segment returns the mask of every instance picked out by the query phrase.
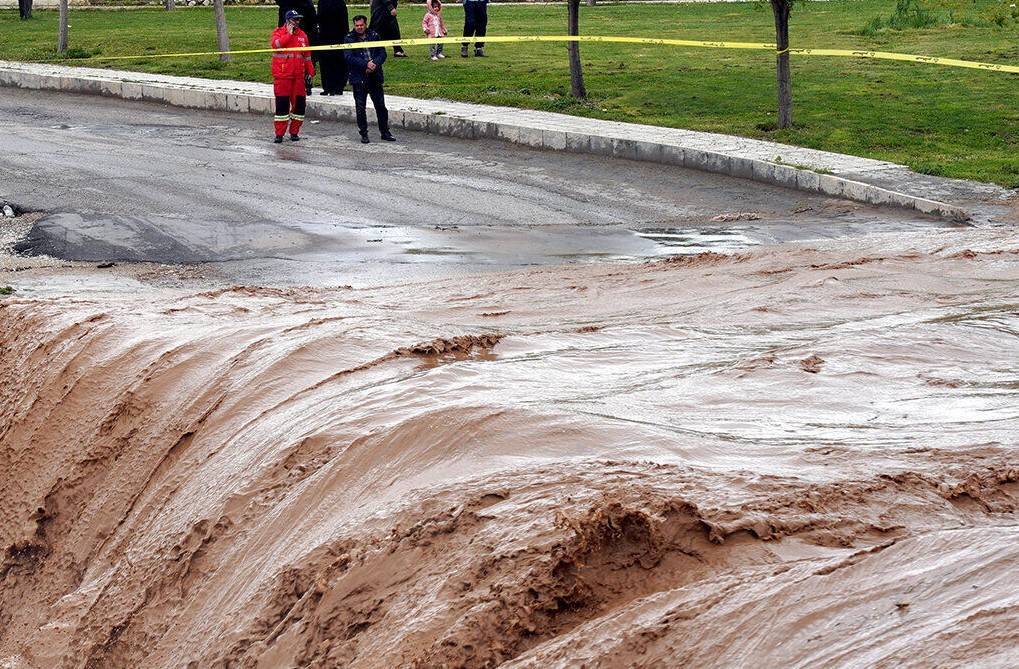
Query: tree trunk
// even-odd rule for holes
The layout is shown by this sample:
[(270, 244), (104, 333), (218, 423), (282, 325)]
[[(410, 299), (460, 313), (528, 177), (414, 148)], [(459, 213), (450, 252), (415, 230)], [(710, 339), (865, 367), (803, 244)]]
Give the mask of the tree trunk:
[(778, 108), (778, 128), (789, 128), (793, 125), (791, 84), (789, 44), (789, 22), (791, 10), (792, 0), (770, 0), (774, 15), (776, 31), (776, 44), (777, 52), (776, 56), (777, 78)]
[(175, 9), (175, 0), (164, 0), (164, 6), (167, 11), (171, 11)]
[(68, 0), (60, 0), (59, 5), (59, 16), (58, 41), (57, 50), (58, 54), (62, 55), (66, 52), (68, 44)]
[[(225, 13), (224, 0), (214, 0), (214, 10), (216, 26), (217, 40), (217, 49), (222, 52), (230, 51), (230, 46)], [(231, 56), (224, 54), (219, 56), (220, 62), (231, 62)]]
[[(582, 99), (586, 98), (586, 90), (584, 84), (578, 42), (569, 42), (568, 47), (571, 81), (571, 93), (575, 98)], [(568, 0), (568, 34), (572, 36), (579, 35), (579, 8), (580, 0)]]
[(32, 0), (19, 0), (19, 15), (22, 20), (27, 20), (32, 18), (32, 10), (33, 4)]

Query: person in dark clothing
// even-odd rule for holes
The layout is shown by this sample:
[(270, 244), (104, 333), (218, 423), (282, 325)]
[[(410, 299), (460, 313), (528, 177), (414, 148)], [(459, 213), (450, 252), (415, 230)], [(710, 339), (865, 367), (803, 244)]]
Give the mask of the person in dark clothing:
[[(371, 0), (370, 8), (371, 18), (369, 29), (379, 34), (381, 40), (397, 40), (401, 39), (400, 29), (397, 17), (397, 8), (398, 0)], [(402, 46), (393, 46), (394, 57), (406, 57), (407, 55)]]
[[(463, 33), (463, 37), (484, 37), (487, 33), (487, 27), (488, 19), (487, 12), (488, 0), (463, 0), (463, 4), (465, 20)], [(486, 55), (484, 51), (484, 42), (475, 42), (475, 56), (482, 57)], [(461, 48), (461, 57), (468, 58), (468, 42), (463, 42)]]
[[(355, 102), (356, 118), (362, 143), (369, 143), (367, 128), (366, 101), (370, 95), (376, 112), (381, 138), (385, 141), (395, 141), (395, 137), (390, 133), (388, 121), (388, 112), (385, 105), (383, 89), (384, 78), (382, 66), (386, 59), (386, 49), (379, 47), (365, 47), (345, 50), (348, 68), (348, 74)], [(344, 43), (355, 44), (361, 42), (380, 41), (379, 34), (367, 27), (367, 17), (360, 15), (353, 17), (353, 30), (344, 38)]]
[(285, 23), (285, 16), (288, 11), (297, 11), (303, 18), (302, 27), (314, 45), (314, 39), (317, 35), (318, 20), (315, 8), (312, 0), (274, 0), (278, 6), (278, 22), (277, 27), (282, 27)]
[[(345, 0), (319, 0), (318, 10), (319, 30), (319, 43), (323, 45), (341, 44), (349, 31), (348, 10)], [(319, 69), (324, 95), (342, 95), (348, 80), (346, 58), (343, 51), (327, 51), (318, 51)]]
[(19, 12), (20, 18), (23, 20), (32, 19), (33, 0), (18, 0)]
[[(315, 45), (319, 43), (318, 28), (318, 21), (315, 8), (312, 0), (275, 0), (279, 7), (278, 14), (278, 27), (282, 27), (286, 23), (285, 16), (289, 11), (295, 11), (302, 16), (302, 27), (309, 40), (310, 45)], [(312, 95), (312, 77), (305, 78), (306, 95)], [(317, 60), (317, 52), (312, 52), (313, 62)]]

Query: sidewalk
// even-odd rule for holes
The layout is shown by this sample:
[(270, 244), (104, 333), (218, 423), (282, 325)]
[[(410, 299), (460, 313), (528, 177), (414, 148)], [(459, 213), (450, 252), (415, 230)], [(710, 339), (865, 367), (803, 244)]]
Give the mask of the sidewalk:
[[(991, 221), (1006, 212), (1005, 198), (1015, 193), (998, 186), (917, 174), (898, 164), (732, 136), (575, 117), (554, 113), (445, 101), (386, 96), (393, 128), (471, 139), (494, 139), (552, 151), (569, 151), (659, 163), (723, 174), (871, 204), (896, 206), (950, 219)], [(183, 107), (271, 115), (273, 102), (271, 84), (192, 78), (123, 71), (0, 61), (0, 86), (54, 90), (166, 103)], [(307, 117), (354, 123), (353, 99), (349, 94), (337, 97), (309, 96)]]

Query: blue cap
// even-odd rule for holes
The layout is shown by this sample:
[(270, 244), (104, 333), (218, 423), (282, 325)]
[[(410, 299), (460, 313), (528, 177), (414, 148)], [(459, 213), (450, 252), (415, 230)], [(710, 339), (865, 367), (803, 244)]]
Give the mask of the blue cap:
[(304, 17), (297, 11), (295, 10), (290, 10), (284, 15), (285, 21), (289, 21), (295, 19), (300, 19)]

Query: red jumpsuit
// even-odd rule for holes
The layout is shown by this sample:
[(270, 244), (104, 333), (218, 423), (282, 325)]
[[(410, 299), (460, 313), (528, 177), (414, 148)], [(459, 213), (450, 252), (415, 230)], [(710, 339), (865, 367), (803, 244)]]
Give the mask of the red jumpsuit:
[[(289, 121), (289, 131), (292, 136), (297, 136), (303, 122), (306, 106), (306, 98), (305, 75), (314, 76), (314, 67), (310, 51), (273, 52), (271, 69), (274, 80), (275, 109), (274, 124), (276, 137), (282, 137), (286, 132)], [(308, 36), (297, 27), (291, 35), (284, 24), (273, 32), (270, 43), (271, 48), (296, 48), (309, 46)]]

